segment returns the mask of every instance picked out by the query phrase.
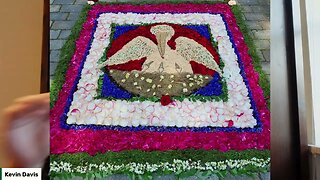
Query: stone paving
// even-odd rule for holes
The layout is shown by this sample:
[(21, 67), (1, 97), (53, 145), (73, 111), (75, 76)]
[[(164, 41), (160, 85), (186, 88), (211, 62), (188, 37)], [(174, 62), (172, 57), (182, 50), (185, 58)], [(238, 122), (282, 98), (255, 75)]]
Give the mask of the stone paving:
[(238, 1), (241, 6), (243, 10), (247, 26), (251, 29), (251, 36), (253, 39), (257, 48), (258, 55), (260, 56), (261, 60), (262, 67), (266, 73), (270, 76), (270, 0), (238, 0)]
[[(76, 21), (83, 6), (87, 1), (85, 0), (50, 0), (50, 79), (53, 79), (53, 74), (56, 68), (57, 64), (59, 60), (60, 51), (63, 45), (70, 34), (71, 33), (71, 29)], [(262, 66), (269, 76), (270, 74), (270, 0), (238, 0), (239, 4), (242, 6), (247, 24), (251, 30), (251, 36), (254, 40), (257, 47), (258, 53), (262, 61)], [(131, 0), (103, 0), (109, 2), (128, 2)], [(180, 0), (183, 1), (188, 2), (184, 0)]]

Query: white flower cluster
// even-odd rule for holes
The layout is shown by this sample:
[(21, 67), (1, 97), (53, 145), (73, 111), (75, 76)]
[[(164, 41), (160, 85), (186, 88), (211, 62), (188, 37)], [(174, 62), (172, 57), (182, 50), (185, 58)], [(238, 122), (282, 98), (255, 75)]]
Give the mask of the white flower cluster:
[(92, 5), (96, 4), (95, 3), (94, 1), (89, 1), (91, 0), (87, 1), (87, 4)]
[(50, 171), (55, 172), (73, 172), (73, 170), (71, 170), (72, 164), (67, 162), (62, 162), (62, 161), (58, 163), (59, 162), (54, 161), (52, 162), (50, 162)]
[(238, 3), (234, 0), (229, 0), (228, 3), (230, 6), (236, 5)]
[[(248, 95), (248, 90), (241, 75), (238, 60), (226, 30), (226, 27), (220, 14), (215, 15), (204, 13), (171, 14), (167, 13), (163, 14), (146, 14), (124, 13), (105, 13), (100, 16), (90, 51), (86, 59), (78, 85), (78, 89), (74, 94), (67, 121), (68, 124), (87, 124), (108, 125), (131, 126), (166, 126), (189, 127), (203, 127), (207, 126), (216, 127), (224, 127), (228, 126), (227, 120), (233, 120), (233, 127), (243, 128), (247, 127), (251, 128), (256, 125), (256, 120), (253, 116), (253, 112)], [(97, 95), (98, 82), (99, 76), (104, 73), (98, 69), (97, 61), (102, 57), (105, 48), (109, 45), (109, 37), (112, 23), (123, 24), (160, 23), (163, 22), (181, 24), (209, 24), (213, 38), (218, 42), (218, 51), (225, 65), (223, 71), (223, 78), (226, 80), (228, 92), (228, 102), (219, 101), (207, 102), (193, 102), (186, 100), (179, 102), (174, 102), (175, 105), (163, 106), (157, 103), (147, 101), (143, 102), (130, 102), (119, 100), (113, 100), (111, 101), (93, 98)]]
[(216, 170), (221, 171), (233, 169), (242, 169), (249, 165), (261, 168), (269, 167), (270, 163), (270, 158), (266, 159), (260, 159), (253, 157), (255, 158), (249, 159), (234, 160), (230, 159), (224, 161), (214, 162), (207, 162), (203, 164), (199, 161), (184, 160), (174, 159), (173, 163), (163, 162), (158, 164), (154, 164), (144, 163), (146, 164), (136, 163), (132, 162), (132, 163), (117, 165), (108, 163), (104, 163), (104, 162), (99, 165), (95, 164), (87, 164), (84, 166), (72, 166), (70, 163), (64, 162), (57, 163), (56, 161), (50, 162), (50, 171), (58, 173), (65, 172), (72, 172), (83, 173), (95, 171), (101, 171), (106, 172), (111, 174), (114, 172), (124, 171), (122, 172), (128, 171), (133, 173), (138, 174), (152, 173), (156, 171), (169, 171), (173, 173), (192, 170), (193, 169), (204, 171), (214, 171)]
[[(147, 126), (166, 126), (189, 127), (204, 127), (208, 126), (227, 127), (228, 123), (224, 120), (229, 119), (234, 121), (236, 127), (252, 127), (255, 125), (255, 121), (239, 121), (239, 119), (244, 118), (236, 116), (232, 110), (224, 111), (222, 102), (201, 102), (199, 101), (193, 102), (186, 99), (181, 102), (177, 101), (173, 105), (163, 106), (159, 103), (146, 101), (142, 102), (129, 102), (124, 100), (108, 101), (102, 102), (97, 106), (92, 102), (88, 102), (89, 104), (86, 111), (81, 111), (80, 107), (77, 108), (78, 110), (71, 112), (67, 121), (68, 123), (87, 124), (93, 124), (114, 125), (126, 127), (127, 126), (132, 126), (136, 127), (140, 125)], [(250, 116), (246, 119), (249, 120)], [(240, 115), (241, 111), (238, 112)]]

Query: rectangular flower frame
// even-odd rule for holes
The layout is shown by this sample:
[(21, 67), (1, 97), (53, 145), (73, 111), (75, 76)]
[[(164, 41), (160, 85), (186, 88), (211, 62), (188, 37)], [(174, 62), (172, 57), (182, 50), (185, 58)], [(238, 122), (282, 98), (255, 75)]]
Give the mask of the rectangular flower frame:
[[(254, 170), (246, 168), (238, 168), (230, 167), (211, 170), (212, 173), (225, 172), (231, 169), (238, 169), (239, 174), (247, 172), (256, 172), (266, 170), (269, 162), (268, 153), (270, 146), (270, 113), (267, 106), (262, 89), (259, 85), (259, 75), (255, 70), (261, 71), (260, 65), (251, 59), (256, 56), (251, 53), (245, 41), (242, 31), (247, 29), (238, 26), (241, 19), (236, 19), (233, 12), (239, 13), (238, 7), (231, 8), (225, 4), (169, 4), (147, 5), (126, 5), (94, 5), (87, 13), (87, 17), (83, 25), (75, 46), (74, 52), (69, 63), (63, 62), (57, 67), (62, 71), (67, 67), (63, 87), (55, 86), (52, 90), (60, 90), (59, 95), (54, 92), (52, 98), (53, 102), (58, 97), (51, 111), (50, 119), (51, 125), (50, 135), (51, 139), (51, 153), (53, 162), (62, 162), (74, 167), (85, 168), (86, 171), (74, 170), (73, 172), (85, 174), (88, 170), (92, 174), (108, 175), (116, 173), (139, 174), (136, 170), (127, 170), (131, 167), (121, 167), (117, 169), (87, 169), (84, 164), (67, 162), (63, 157), (67, 156), (72, 159), (78, 155), (83, 156), (87, 153), (91, 154), (90, 158), (94, 161), (96, 153), (101, 153), (101, 156), (111, 157), (110, 152), (124, 151), (130, 157), (136, 149), (143, 150), (137, 152), (145, 156), (153, 152), (158, 152), (157, 157), (167, 157), (164, 152), (174, 151), (172, 158), (179, 157), (182, 160), (188, 161), (190, 159), (183, 159), (186, 149), (196, 149), (191, 153), (196, 154), (200, 151), (208, 155), (213, 155), (216, 149), (218, 154), (222, 154), (227, 151), (232, 154), (237, 154), (243, 152), (246, 156), (235, 156), (239, 158), (224, 158), (209, 162), (204, 159), (198, 159), (202, 164), (217, 162), (225, 160), (227, 164), (229, 159), (238, 159), (251, 160), (255, 165), (255, 158), (261, 159), (262, 165)], [(153, 131), (149, 129), (144, 129), (133, 131), (129, 128), (118, 128), (119, 124), (113, 124), (112, 128), (105, 128), (111, 126), (95, 124), (86, 125), (67, 121), (71, 114), (72, 108), (79, 107), (74, 99), (78, 100), (82, 93), (79, 82), (85, 82), (84, 68), (92, 67), (90, 63), (96, 64), (103, 54), (103, 49), (108, 46), (108, 38), (111, 33), (108, 29), (112, 23), (128, 23), (120, 19), (125, 19), (133, 24), (146, 23), (148, 18), (154, 20), (148, 23), (161, 22), (165, 20), (174, 23), (180, 23), (175, 20), (190, 22), (196, 24), (204, 23), (196, 19), (193, 20), (189, 17), (195, 17), (207, 20), (206, 24), (214, 23), (211, 28), (213, 39), (223, 41), (218, 43), (219, 53), (225, 65), (224, 74), (228, 87), (229, 102), (213, 102), (213, 106), (222, 107), (226, 105), (235, 104), (247, 108), (248, 111), (237, 111), (235, 119), (242, 117), (244, 121), (234, 121), (233, 127), (228, 127), (228, 123), (223, 123), (228, 119), (222, 119), (221, 124), (205, 124), (193, 127), (198, 130), (183, 129), (179, 131)], [(245, 96), (239, 97), (239, 92), (234, 90), (232, 81), (242, 85)], [(100, 74), (95, 68), (87, 70), (92, 74), (98, 77), (95, 82), (97, 86)], [(72, 173), (62, 168), (51, 173), (58, 175)], [(64, 73), (57, 70), (55, 83), (63, 82), (59, 75)], [(190, 176), (200, 171), (207, 172), (211, 169), (194, 169)], [(268, 84), (263, 76), (262, 84), (268, 88)], [(154, 171), (164, 175), (165, 169)], [(218, 31), (214, 32), (214, 27), (223, 27)], [(151, 171), (144, 171), (141, 173), (150, 175)], [(197, 162), (196, 158), (190, 158), (191, 162)], [(70, 37), (75, 39), (77, 32), (72, 31), (75, 35)], [(167, 171), (171, 173), (181, 174), (181, 172)], [(131, 17), (138, 22), (130, 22)], [(108, 162), (114, 165), (120, 165), (114, 162)], [(97, 93), (94, 87), (91, 91)], [(57, 164), (50, 164), (58, 168)], [(71, 38), (67, 43), (72, 43)], [(74, 28), (80, 30), (80, 26)], [(172, 159), (168, 163), (174, 163)], [(185, 168), (182, 172), (188, 172)], [(106, 35), (104, 39), (101, 34)], [(137, 159), (130, 162), (135, 163)], [(81, 107), (88, 107), (87, 104)], [(109, 21), (110, 16), (113, 20)], [(225, 50), (222, 48), (230, 48)]]

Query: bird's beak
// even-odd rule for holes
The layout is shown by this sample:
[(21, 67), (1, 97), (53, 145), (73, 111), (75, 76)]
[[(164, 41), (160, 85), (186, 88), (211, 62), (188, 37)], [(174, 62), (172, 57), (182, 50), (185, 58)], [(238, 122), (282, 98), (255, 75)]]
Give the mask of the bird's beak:
[(161, 31), (156, 34), (156, 38), (158, 43), (158, 49), (160, 54), (163, 59), (164, 57), (165, 51), (165, 47), (167, 42), (168, 32), (162, 31)]

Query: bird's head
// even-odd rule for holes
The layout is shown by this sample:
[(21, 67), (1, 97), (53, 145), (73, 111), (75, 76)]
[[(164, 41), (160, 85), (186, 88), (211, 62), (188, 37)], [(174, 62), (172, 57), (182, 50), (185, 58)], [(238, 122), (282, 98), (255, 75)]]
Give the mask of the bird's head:
[(165, 47), (167, 43), (172, 37), (174, 34), (175, 33), (173, 28), (171, 26), (167, 25), (157, 25), (155, 26), (154, 26), (150, 29), (151, 33), (155, 35), (157, 40), (159, 53), (160, 53), (161, 57), (164, 58), (165, 51)]

